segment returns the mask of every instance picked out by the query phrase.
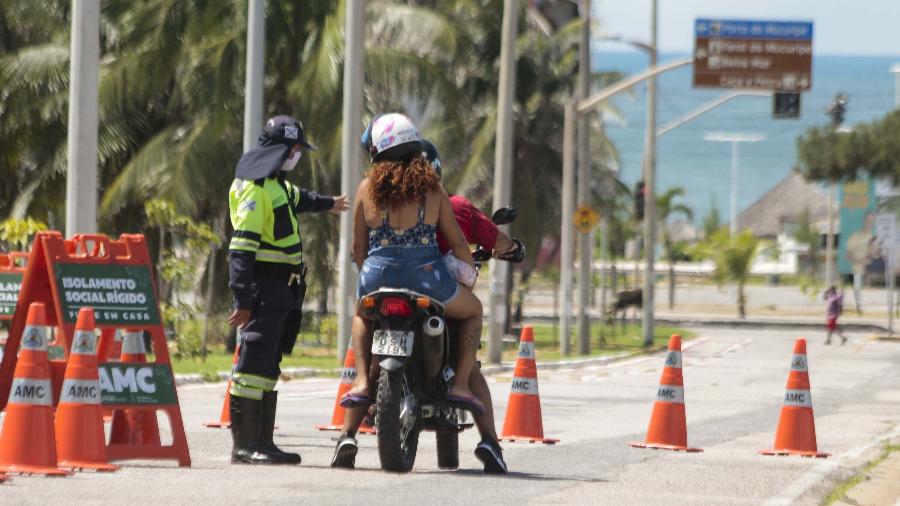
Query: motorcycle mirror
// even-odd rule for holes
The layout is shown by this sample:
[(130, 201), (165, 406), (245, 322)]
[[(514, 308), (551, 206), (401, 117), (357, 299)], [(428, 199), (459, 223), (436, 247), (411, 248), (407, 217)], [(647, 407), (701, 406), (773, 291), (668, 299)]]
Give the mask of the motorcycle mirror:
[(492, 222), (497, 225), (503, 225), (511, 223), (515, 220), (517, 215), (517, 211), (514, 207), (506, 206), (495, 211), (492, 216)]

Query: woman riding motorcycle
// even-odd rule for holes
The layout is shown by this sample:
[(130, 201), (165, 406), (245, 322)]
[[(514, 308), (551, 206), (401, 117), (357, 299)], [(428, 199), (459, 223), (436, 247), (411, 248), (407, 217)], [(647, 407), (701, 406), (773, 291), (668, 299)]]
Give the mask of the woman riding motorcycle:
[[(445, 306), (445, 316), (461, 321), (457, 346), (460, 351), (448, 399), (476, 413), (483, 411), (483, 407), (468, 387), (469, 374), (475, 363), (473, 349), (480, 341), (482, 306), (471, 290), (460, 286), (449, 272), (437, 248), (437, 230), (445, 236), (457, 258), (471, 266), (473, 261), (467, 244), (454, 217), (448, 197), (436, 175), (422, 155), (422, 143), (417, 129), (407, 117), (400, 114), (386, 114), (373, 123), (372, 168), (367, 179), (360, 184), (354, 206), (353, 257), (361, 272), (357, 292), (358, 298), (382, 287), (406, 288), (428, 295)], [(363, 313), (359, 309), (353, 321), (352, 336), (358, 374), (353, 386), (342, 401), (345, 406), (367, 406), (372, 400), (367, 373), (370, 357), (371, 339)]]

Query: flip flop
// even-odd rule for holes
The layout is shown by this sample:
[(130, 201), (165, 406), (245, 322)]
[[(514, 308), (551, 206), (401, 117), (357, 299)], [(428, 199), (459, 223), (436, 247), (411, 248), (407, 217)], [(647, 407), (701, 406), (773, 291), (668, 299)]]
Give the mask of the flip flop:
[(447, 395), (446, 399), (450, 404), (462, 409), (470, 410), (474, 415), (480, 415), (484, 413), (484, 406), (477, 398), (464, 396)]
[(370, 397), (351, 394), (349, 392), (340, 399), (339, 405), (344, 408), (350, 408), (367, 407), (373, 403), (372, 399)]

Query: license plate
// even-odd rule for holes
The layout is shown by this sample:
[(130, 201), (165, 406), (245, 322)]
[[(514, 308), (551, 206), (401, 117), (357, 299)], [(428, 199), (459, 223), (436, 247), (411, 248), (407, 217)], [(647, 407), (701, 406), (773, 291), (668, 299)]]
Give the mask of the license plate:
[(373, 336), (372, 353), (376, 355), (402, 356), (407, 357), (412, 354), (412, 349), (414, 336), (414, 332), (409, 331), (376, 330)]

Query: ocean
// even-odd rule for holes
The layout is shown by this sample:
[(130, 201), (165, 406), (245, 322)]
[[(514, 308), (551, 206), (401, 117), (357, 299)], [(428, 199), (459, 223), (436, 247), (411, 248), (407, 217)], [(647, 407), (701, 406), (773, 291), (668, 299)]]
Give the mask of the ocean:
[[(796, 140), (810, 127), (830, 124), (824, 110), (838, 92), (849, 95), (845, 125), (850, 126), (882, 117), (894, 108), (894, 77), (889, 71), (892, 65), (900, 63), (900, 57), (814, 56), (812, 89), (802, 94), (800, 119), (772, 119), (772, 97), (739, 97), (660, 137), (657, 146), (657, 194), (676, 186), (684, 187), (686, 204), (694, 210), (695, 223), (700, 223), (715, 203), (723, 223), (729, 220), (731, 143), (704, 141), (704, 134), (711, 132), (735, 132), (764, 135), (766, 140), (756, 143), (742, 143), (739, 148), (738, 212), (749, 206), (786, 176), (797, 165)], [(606, 131), (619, 152), (619, 177), (632, 188), (641, 175), (646, 115), (646, 84), (634, 88), (630, 95), (622, 94), (611, 101), (621, 114), (621, 121), (611, 118), (605, 120)], [(657, 81), (657, 126), (661, 127), (727, 92), (719, 89), (693, 89), (691, 83), (691, 67), (687, 66), (662, 75)], [(649, 59), (642, 53), (595, 51), (592, 55), (594, 71), (617, 71), (629, 75), (646, 68)], [(662, 54), (658, 61), (663, 63), (687, 57), (687, 54)]]

